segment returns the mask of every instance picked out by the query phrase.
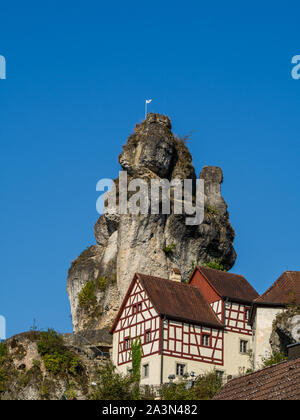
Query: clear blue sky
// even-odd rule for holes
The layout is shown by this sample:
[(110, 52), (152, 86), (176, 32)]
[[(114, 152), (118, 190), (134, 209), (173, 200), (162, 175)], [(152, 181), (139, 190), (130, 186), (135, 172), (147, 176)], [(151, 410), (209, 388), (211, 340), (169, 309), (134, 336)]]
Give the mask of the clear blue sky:
[(7, 80), (0, 80), (0, 123), (1, 265), (0, 314), (7, 316), (8, 335), (30, 329), (35, 318), (39, 328), (53, 327), (60, 331), (71, 331), (70, 310), (66, 292), (67, 269), (83, 249), (94, 243), (93, 226), (97, 219), (95, 204), (97, 196), (96, 183), (102, 177), (117, 177), (119, 168), (117, 156), (136, 123), (143, 119), (145, 98), (152, 98), (151, 111), (170, 115), (175, 133), (182, 135), (194, 131), (189, 145), (197, 172), (205, 165), (220, 165), (224, 172), (223, 194), (229, 206), (231, 222), (237, 233), (235, 244), (238, 257), (232, 271), (243, 274), (262, 293), (285, 269), (300, 270), (299, 249), (299, 217), (300, 211), (299, 172), (299, 144), (300, 80), (291, 79), (291, 57), (300, 53), (299, 2), (182, 1), (69, 1), (13, 1), (1, 3), (0, 20), (0, 53), (7, 59)]

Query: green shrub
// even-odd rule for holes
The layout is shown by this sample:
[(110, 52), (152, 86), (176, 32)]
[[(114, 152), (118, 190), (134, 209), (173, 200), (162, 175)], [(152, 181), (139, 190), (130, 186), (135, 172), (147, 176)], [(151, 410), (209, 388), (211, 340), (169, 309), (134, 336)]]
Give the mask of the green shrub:
[(204, 266), (210, 268), (222, 271), (227, 271), (222, 264), (220, 264), (218, 260), (212, 260), (212, 261), (205, 263)]
[(287, 357), (283, 354), (279, 352), (275, 352), (268, 358), (263, 359), (263, 366), (264, 368), (269, 367), (273, 365), (277, 364), (283, 361), (287, 360)]
[(87, 307), (95, 303), (96, 299), (95, 294), (95, 283), (92, 281), (88, 281), (83, 287), (79, 294), (78, 293), (79, 306), (82, 307)]
[(0, 367), (1, 365), (5, 360), (5, 358), (7, 354), (7, 347), (5, 343), (0, 343)]
[(134, 379), (132, 375), (123, 375), (116, 372), (116, 369), (111, 362), (107, 362), (104, 366), (100, 367), (98, 373), (98, 383), (90, 397), (90, 399), (95, 400), (133, 400), (133, 389)]
[(33, 367), (37, 369), (40, 369), (41, 363), (39, 360), (34, 359), (33, 362)]
[(98, 280), (97, 284), (99, 289), (103, 292), (106, 290), (107, 285), (107, 281), (106, 277), (102, 276), (98, 278)]
[(165, 384), (160, 387), (158, 391), (160, 396), (162, 400), (211, 400), (214, 396), (220, 389), (222, 385), (222, 380), (215, 371), (213, 371), (200, 375), (195, 379), (193, 387), (188, 386), (188, 382), (185, 380), (175, 383)]
[(196, 379), (194, 386), (191, 390), (193, 394), (193, 398), (197, 400), (211, 400), (217, 392), (221, 389), (222, 385), (222, 378), (218, 375), (216, 371), (208, 372), (202, 375), (199, 375)]
[(4, 392), (5, 388), (5, 382), (7, 379), (7, 378), (6, 374), (4, 370), (0, 368), (0, 392)]
[(174, 243), (171, 244), (166, 246), (162, 248), (162, 249), (167, 256), (173, 253), (176, 247), (176, 244)]
[(188, 400), (192, 399), (191, 391), (187, 389), (186, 385), (186, 381), (182, 381), (178, 383), (169, 383), (161, 385), (159, 389), (158, 388), (158, 393), (160, 397), (161, 400)]
[(219, 212), (218, 211), (215, 207), (211, 206), (210, 205), (207, 209), (207, 212), (212, 215), (218, 215)]
[(81, 366), (78, 357), (70, 351), (64, 347), (62, 337), (56, 332), (52, 329), (50, 329), (46, 332), (42, 332), (37, 346), (39, 354), (41, 355), (46, 369), (48, 371), (55, 375), (60, 374), (64, 375), (68, 373), (75, 375), (79, 372)]

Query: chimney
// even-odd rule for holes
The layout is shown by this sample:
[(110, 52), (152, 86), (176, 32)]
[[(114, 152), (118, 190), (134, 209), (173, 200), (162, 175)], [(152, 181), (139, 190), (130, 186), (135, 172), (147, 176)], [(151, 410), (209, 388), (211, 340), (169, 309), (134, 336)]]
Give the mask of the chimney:
[(173, 281), (180, 282), (181, 282), (181, 273), (179, 269), (173, 267), (171, 270), (170, 276), (169, 279)]
[(300, 358), (300, 342), (296, 342), (298, 343), (292, 344), (287, 346), (288, 352), (288, 360), (294, 360), (298, 358)]

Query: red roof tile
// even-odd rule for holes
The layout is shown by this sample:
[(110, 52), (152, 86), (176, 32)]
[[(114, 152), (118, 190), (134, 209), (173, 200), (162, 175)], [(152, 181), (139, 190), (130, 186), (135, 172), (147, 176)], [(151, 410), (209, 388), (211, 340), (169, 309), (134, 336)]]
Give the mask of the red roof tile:
[(232, 300), (239, 301), (251, 302), (259, 296), (256, 291), (242, 275), (222, 271), (201, 266), (197, 267), (201, 273), (205, 276), (215, 289), (222, 297), (227, 297)]
[(268, 290), (254, 301), (255, 303), (278, 304), (290, 304), (288, 303), (300, 304), (300, 271), (287, 271), (282, 274)]
[(182, 321), (191, 322), (199, 324), (203, 324), (222, 329), (223, 325), (219, 320), (209, 305), (196, 287), (186, 284), (174, 281), (152, 276), (137, 273), (137, 276), (141, 282), (158, 314), (162, 316), (166, 315), (167, 318)]
[(300, 400), (300, 358), (290, 361), (286, 361), (242, 377), (237, 378), (230, 381), (215, 395), (214, 400)]

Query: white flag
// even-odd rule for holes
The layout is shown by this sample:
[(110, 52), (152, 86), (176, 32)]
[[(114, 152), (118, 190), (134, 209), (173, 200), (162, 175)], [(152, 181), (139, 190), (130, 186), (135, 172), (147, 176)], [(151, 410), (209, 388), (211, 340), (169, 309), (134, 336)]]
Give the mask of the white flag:
[(149, 103), (151, 103), (152, 99), (150, 99), (146, 100), (147, 105)]

